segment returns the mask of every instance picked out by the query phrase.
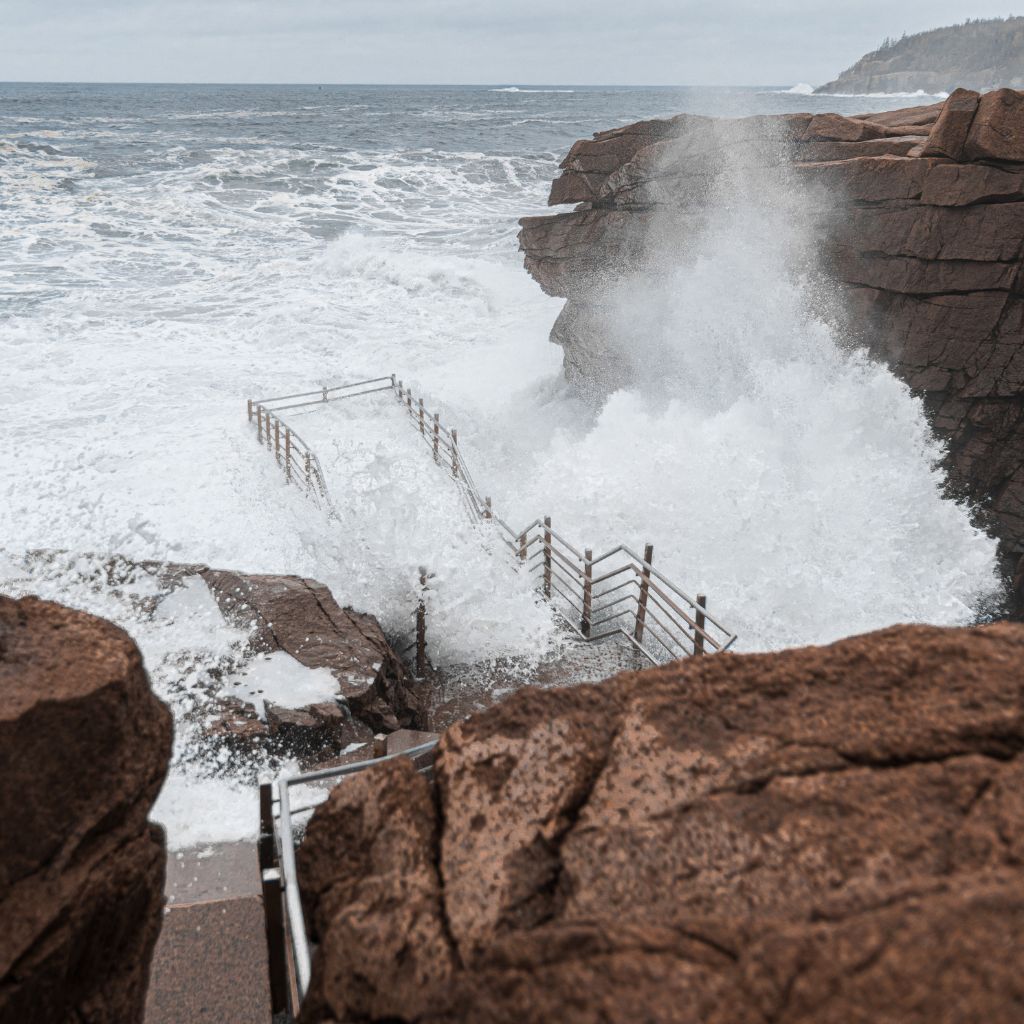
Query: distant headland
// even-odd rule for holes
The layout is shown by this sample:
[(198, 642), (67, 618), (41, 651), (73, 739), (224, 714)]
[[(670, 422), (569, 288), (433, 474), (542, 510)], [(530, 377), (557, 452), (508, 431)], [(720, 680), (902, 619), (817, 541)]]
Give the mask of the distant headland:
[(887, 40), (878, 49), (866, 55), (832, 81), (815, 89), (816, 93), (837, 94), (900, 93), (921, 91), (932, 94), (949, 92), (958, 87), (984, 91), (1003, 87), (1024, 88), (1024, 16), (989, 19), (968, 19), (965, 23)]

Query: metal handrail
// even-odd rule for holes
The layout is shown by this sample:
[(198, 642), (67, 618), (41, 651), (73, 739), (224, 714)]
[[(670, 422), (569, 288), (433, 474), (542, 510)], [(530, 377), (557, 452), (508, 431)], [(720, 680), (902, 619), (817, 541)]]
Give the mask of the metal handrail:
[[(669, 641), (668, 645), (653, 631), (650, 636), (673, 657), (673, 645), (687, 654), (728, 651), (737, 638), (720, 621), (708, 613), (703, 595), (690, 596), (650, 563), (654, 547), (647, 545), (644, 558), (623, 543), (595, 556), (588, 550), (584, 553), (553, 528), (549, 518), (539, 517), (517, 531), (493, 511), (490, 498), (482, 498), (458, 443), (457, 431), (442, 424), (438, 415), (393, 374), (274, 398), (249, 401), (249, 420), (256, 412), (258, 436), (262, 430), (262, 416), (289, 436), (288, 453), (299, 446), (302, 459), (293, 471), (290, 458), (283, 461), (289, 479), (297, 477), (316, 498), (325, 500), (333, 513), (322, 468), (313, 450), (277, 414), (278, 410), (312, 407), (321, 404), (391, 390), (415, 424), (437, 462), (457, 484), (471, 521), (497, 525), (502, 541), (511, 549), (521, 568), (531, 575), (540, 575), (545, 598), (555, 592), (574, 614), (571, 618), (555, 604), (555, 608), (574, 633), (591, 642), (614, 635), (622, 635), (654, 664), (660, 661), (642, 642), (645, 629), (658, 628)], [(631, 613), (636, 621), (632, 634), (622, 626), (595, 636), (593, 627), (617, 620), (624, 622)], [(624, 559), (621, 565), (595, 575), (593, 570), (617, 555)], [(601, 604), (601, 600), (624, 588), (630, 588), (621, 598)], [(315, 400), (282, 406), (278, 403), (315, 396)], [(630, 578), (602, 589), (602, 585), (625, 574)], [(281, 459), (268, 434), (266, 445)], [(653, 621), (649, 628), (645, 620), (649, 614)], [(655, 608), (670, 625), (655, 615)], [(628, 607), (612, 612), (620, 604)]]
[[(360, 772), (370, 767), (402, 757), (413, 759), (428, 753), (437, 746), (436, 739), (404, 751), (337, 767), (279, 778), (276, 783), (261, 784), (261, 823), (260, 864), (268, 926), (280, 911), (280, 900), (283, 895), (284, 919), (287, 923), (287, 941), (272, 942), (271, 957), (286, 957), (290, 951), (299, 1005), (308, 990), (311, 974), (311, 951), (299, 886), (295, 854), (297, 837), (292, 815), (309, 810), (309, 806), (291, 807), (289, 789), (295, 786), (335, 779)], [(418, 770), (429, 773), (432, 764)], [(296, 1013), (300, 1007), (296, 1005), (290, 1008)], [(270, 906), (271, 901), (278, 901), (278, 906)]]

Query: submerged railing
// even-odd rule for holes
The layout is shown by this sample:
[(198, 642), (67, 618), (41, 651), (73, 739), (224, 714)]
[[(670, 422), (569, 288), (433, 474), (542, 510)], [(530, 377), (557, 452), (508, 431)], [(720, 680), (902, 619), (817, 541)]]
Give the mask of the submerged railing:
[[(457, 431), (446, 427), (394, 374), (309, 392), (247, 402), (249, 420), (256, 423), (258, 442), (274, 454), (288, 481), (300, 484), (310, 496), (333, 511), (320, 463), (315, 454), (279, 416), (281, 412), (392, 390), (435, 460), (454, 480), (471, 521), (496, 527), (523, 571), (527, 571), (573, 633), (589, 643), (620, 635), (654, 664), (681, 657), (726, 651), (737, 637), (709, 613), (704, 594), (689, 595), (653, 566), (653, 545), (646, 544), (643, 557), (624, 544), (595, 556), (591, 548), (578, 548), (553, 529), (550, 516), (543, 516), (517, 531), (495, 513), (490, 496), (481, 496), (461, 451)], [(416, 614), (416, 673), (425, 671), (425, 608), (421, 599)], [(426, 585), (426, 571), (421, 569), (421, 591)]]

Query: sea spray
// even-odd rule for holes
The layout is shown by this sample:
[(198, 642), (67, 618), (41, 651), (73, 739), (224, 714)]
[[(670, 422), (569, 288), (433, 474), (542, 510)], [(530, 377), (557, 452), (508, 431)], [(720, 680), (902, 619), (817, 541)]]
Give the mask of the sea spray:
[(995, 589), (995, 542), (972, 525), (969, 509), (943, 498), (942, 449), (928, 428), (922, 404), (888, 370), (844, 343), (843, 311), (817, 260), (817, 239), (829, 214), (828, 198), (802, 189), (786, 159), (785, 142), (761, 120), (700, 126), (709, 156), (702, 173), (693, 175), (689, 137), (664, 147), (659, 172), (676, 190), (643, 225), (642, 256), (622, 275), (598, 267), (568, 341), (586, 349), (566, 354), (593, 405), (593, 384), (610, 393), (573, 424), (553, 424), (542, 453), (525, 449), (513, 490), (521, 513), (543, 506), (569, 534), (597, 547), (625, 538), (635, 547), (652, 540), (660, 568), (692, 590), (707, 591), (717, 614), (740, 634), (738, 649), (752, 650), (825, 641), (901, 621), (969, 624)]

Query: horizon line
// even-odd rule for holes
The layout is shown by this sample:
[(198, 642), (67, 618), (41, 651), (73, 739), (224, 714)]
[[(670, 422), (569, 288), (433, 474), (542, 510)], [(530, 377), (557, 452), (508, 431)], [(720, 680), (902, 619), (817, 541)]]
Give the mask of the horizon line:
[(15, 80), (0, 80), (0, 85), (118, 85), (263, 86), (373, 88), (395, 87), (402, 88), (475, 88), (534, 89), (538, 88), (585, 89), (619, 88), (638, 89), (736, 89), (783, 88), (801, 83), (731, 83), (723, 85), (702, 84), (592, 83), (525, 82), (370, 82), (334, 82), (322, 81), (302, 82), (280, 81), (253, 81), (87, 80), (19, 79)]

